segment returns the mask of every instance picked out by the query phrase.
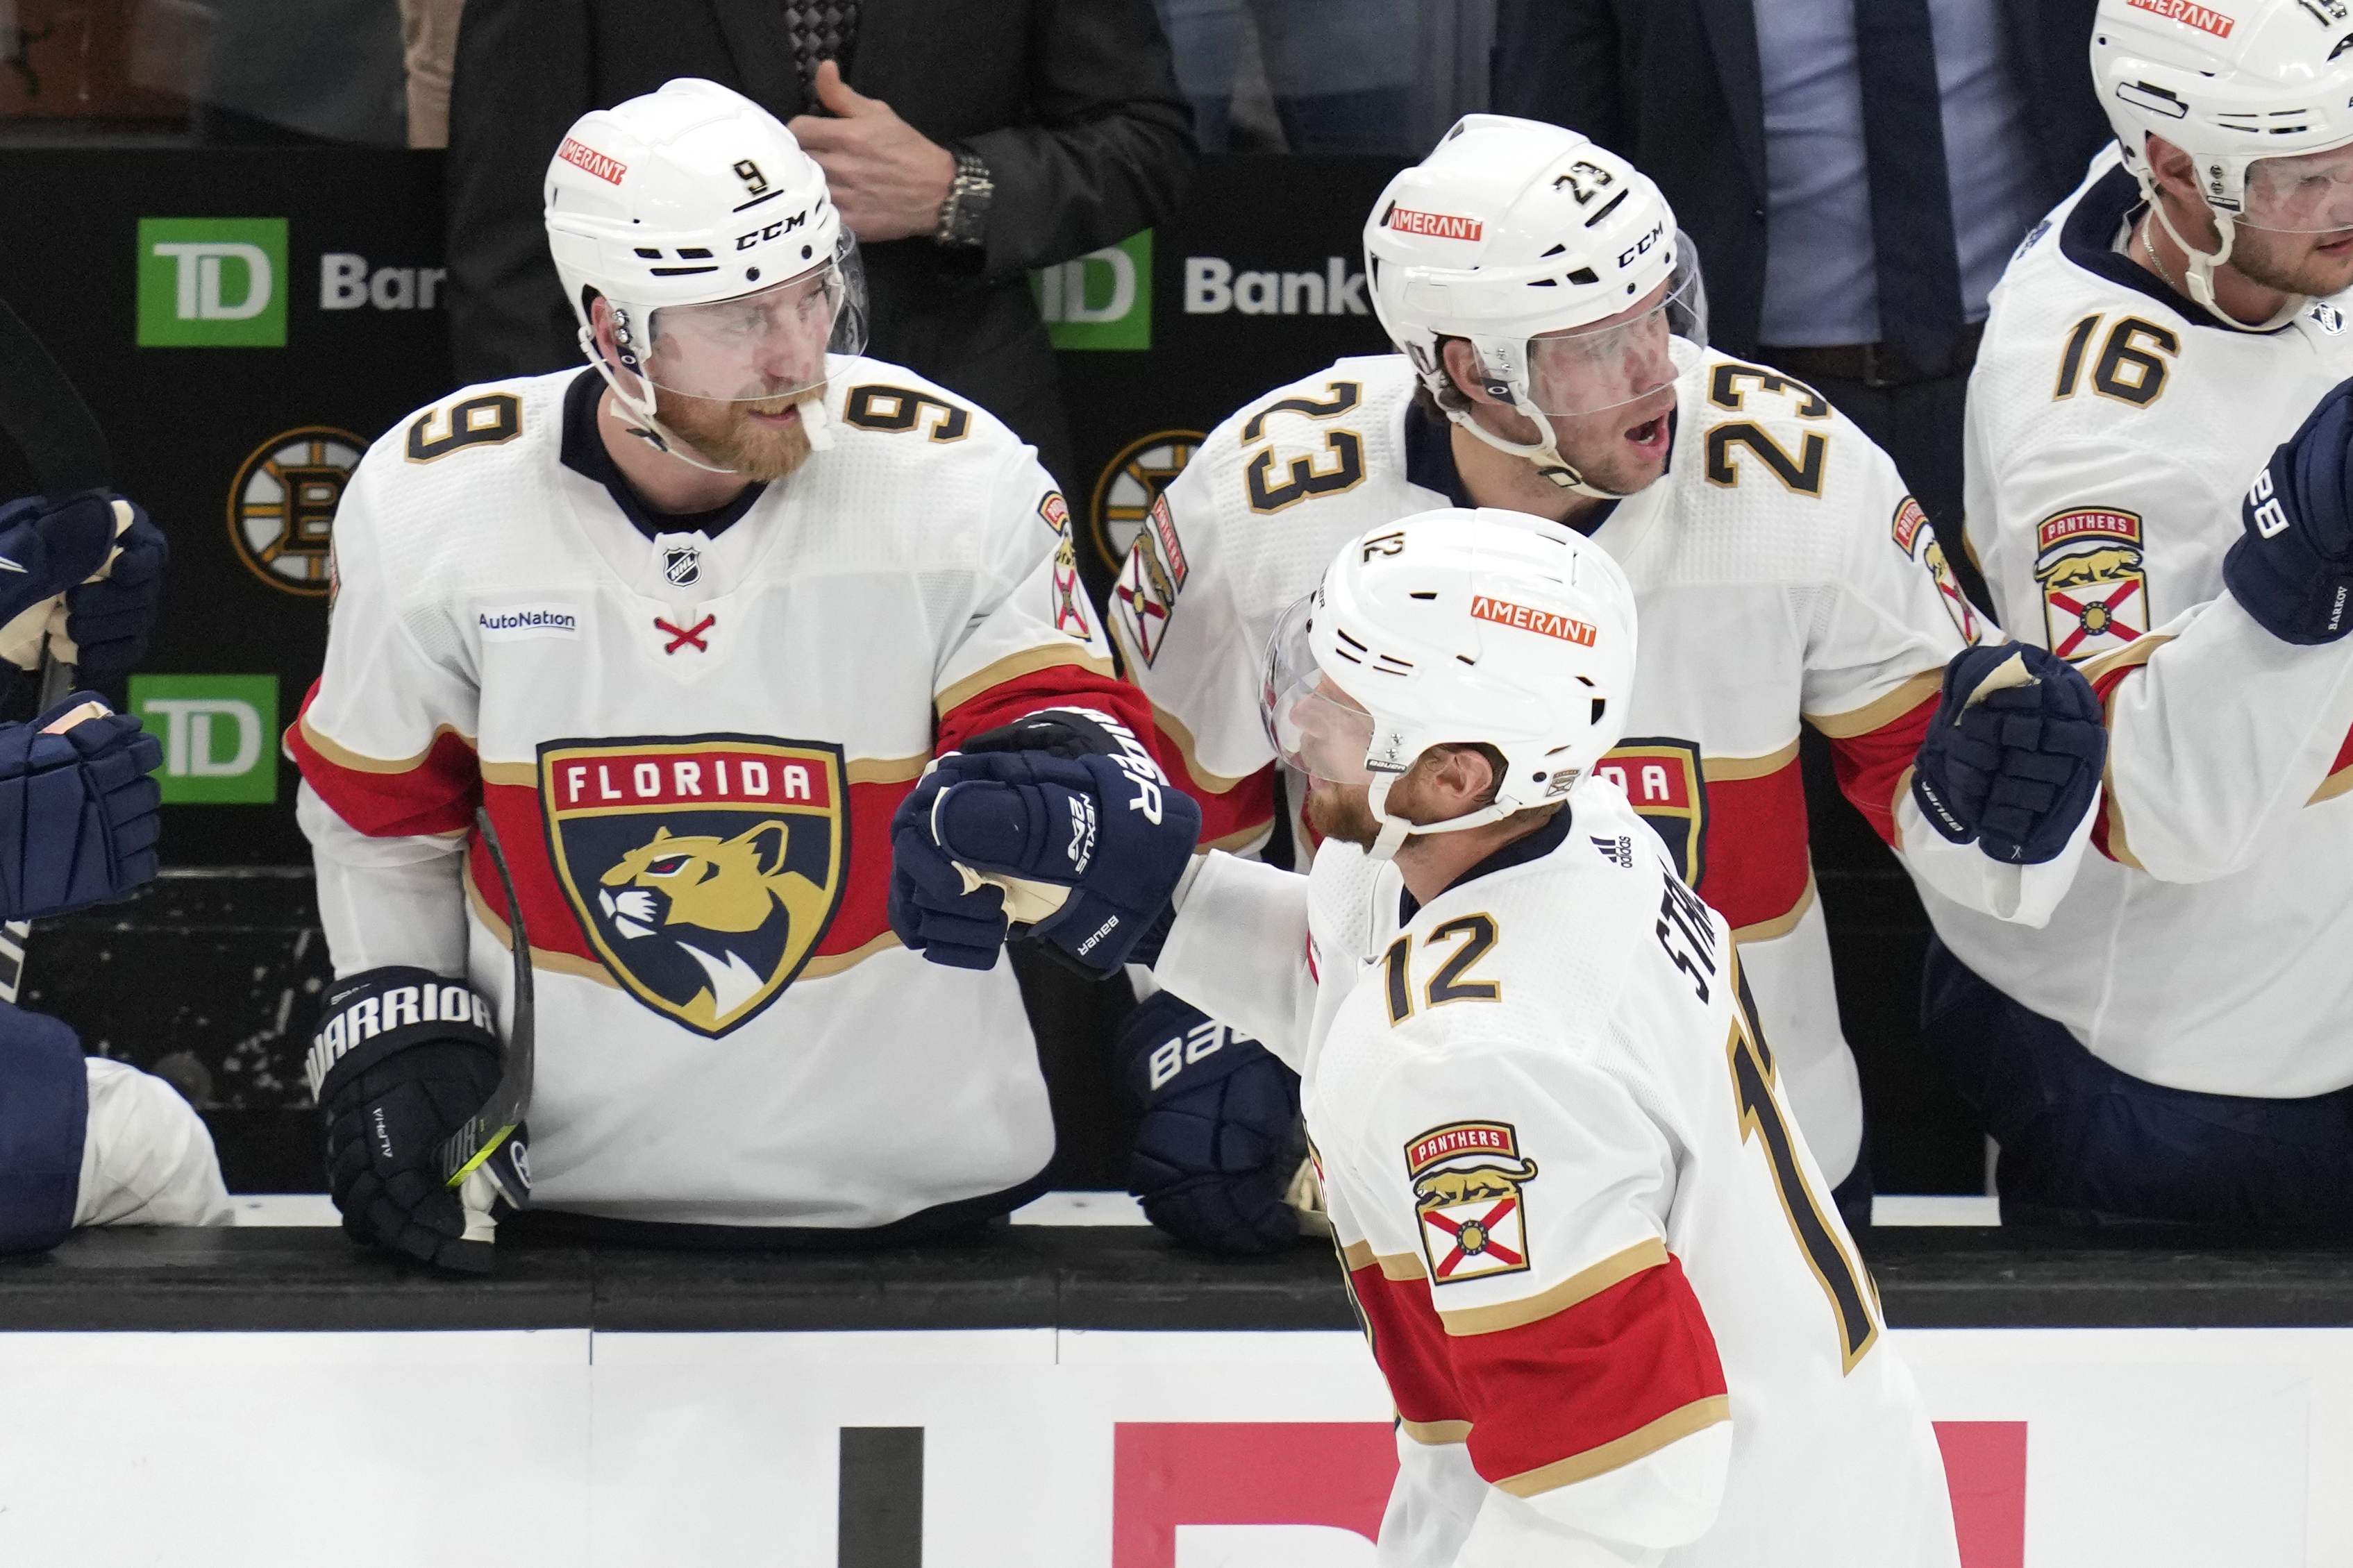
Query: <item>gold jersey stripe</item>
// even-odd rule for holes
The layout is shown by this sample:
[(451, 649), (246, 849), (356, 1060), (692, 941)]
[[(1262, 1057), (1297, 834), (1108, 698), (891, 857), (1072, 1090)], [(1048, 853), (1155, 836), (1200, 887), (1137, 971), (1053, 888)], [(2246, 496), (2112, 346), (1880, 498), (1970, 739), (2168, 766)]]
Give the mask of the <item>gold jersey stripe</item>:
[(887, 949), (900, 945), (900, 940), (894, 932), (886, 931), (848, 952), (810, 958), (797, 977), (796, 983), (839, 974)]
[(1807, 882), (1797, 902), (1785, 914), (1733, 930), (1731, 935), (1736, 942), (1765, 942), (1786, 935), (1796, 928), (1814, 904), (1819, 892), (1810, 864)]
[(535, 790), (538, 785), (538, 770), (535, 763), (481, 763), (479, 768), (483, 783), (518, 786)]
[[(2110, 858), (2131, 868), (2145, 869), (2128, 847), (2122, 807), (2116, 786), (2112, 746), (2103, 772), (2103, 815), (2106, 828), (2106, 851)], [(2170, 637), (2165, 634), (2150, 634), (2122, 648), (2087, 662), (2079, 668), (2088, 680), (2095, 681), (2116, 670), (2144, 665)], [(2107, 693), (2102, 714), (2112, 736), (2114, 731), (2114, 702), (2123, 687), (2120, 683)]]
[(1466, 1443), (1472, 1423), (1463, 1420), (1418, 1422), (1407, 1419), (1399, 1415), (1398, 1424), (1409, 1437), (1427, 1446), (1436, 1446)]
[(1703, 780), (1707, 783), (1760, 778), (1774, 775), (1798, 760), (1799, 752), (1799, 742), (1794, 739), (1779, 749), (1760, 757), (1704, 757), (1702, 763)]
[(447, 724), (438, 725), (426, 747), (411, 756), (401, 759), (381, 759), (353, 752), (331, 739), (314, 726), (306, 711), (296, 722), (306, 742), (323, 756), (339, 766), (355, 772), (381, 774), (396, 774), (410, 772), (423, 764), (443, 734), (454, 735), (470, 750), (476, 749), (476, 741)]
[(1229, 792), (1257, 773), (1230, 777), (1208, 772), (1199, 763), (1197, 742), (1188, 726), (1155, 702), (1151, 706), (1155, 724), (1176, 746), (1194, 784), (1208, 793), (1222, 795)]
[(1939, 691), (1944, 669), (1940, 667), (1915, 675), (1878, 699), (1855, 709), (1838, 714), (1805, 714), (1805, 719), (1820, 732), (1831, 739), (1844, 739), (1869, 733), (1908, 712)]
[(1662, 1240), (1654, 1236), (1606, 1258), (1535, 1295), (1486, 1306), (1440, 1311), (1440, 1320), (1450, 1337), (1468, 1337), (1504, 1331), (1540, 1321), (1569, 1309), (1636, 1275), (1666, 1264), (1669, 1258)]
[(1085, 645), (1066, 641), (1060, 644), (1033, 647), (1000, 659), (940, 690), (934, 698), (935, 710), (944, 717), (974, 697), (992, 688), (1043, 669), (1073, 665), (1107, 679), (1116, 679), (1111, 662), (1092, 653)]
[(1692, 1402), (1611, 1442), (1495, 1482), (1500, 1489), (1520, 1498), (1531, 1497), (1615, 1470), (1645, 1457), (1682, 1438), (1731, 1419), (1728, 1395), (1716, 1395)]
[(2331, 774), (2317, 787), (2307, 804), (2317, 804), (2353, 790), (2353, 766), (2348, 766)]

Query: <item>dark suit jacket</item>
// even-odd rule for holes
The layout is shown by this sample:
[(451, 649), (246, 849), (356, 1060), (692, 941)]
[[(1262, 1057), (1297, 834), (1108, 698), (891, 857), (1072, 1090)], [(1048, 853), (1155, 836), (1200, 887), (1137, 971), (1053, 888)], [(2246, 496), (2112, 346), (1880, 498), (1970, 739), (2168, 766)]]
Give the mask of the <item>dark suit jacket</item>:
[[(1766, 159), (1756, 0), (1501, 0), (1494, 96), (1498, 111), (1567, 125), (1629, 158), (1659, 184), (1701, 254), (1709, 298), (1711, 337), (1727, 352), (1746, 355), (1757, 350), (1766, 260)], [(2095, 0), (2002, 0), (2014, 62), (2033, 121), (2046, 209), (2079, 183), (2088, 160), (2112, 134), (2091, 80), (2088, 52)]]
[[(954, 253), (920, 237), (865, 247), (875, 357), (908, 365), (990, 408), (1057, 462), (1063, 436), (1055, 361), (1026, 282), (1026, 270), (1106, 246), (1167, 217), (1179, 203), (1197, 161), (1189, 117), (1150, 0), (864, 0), (845, 78), (937, 142), (966, 142), (990, 165), (996, 188), (983, 252)], [(456, 370), (468, 382), (580, 364), (575, 318), (556, 282), (541, 218), (543, 171), (566, 130), (581, 113), (653, 90), (674, 77), (701, 76), (742, 91), (785, 121), (806, 109), (776, 0), (470, 0), (465, 9), (453, 83), (448, 163), (450, 305)]]

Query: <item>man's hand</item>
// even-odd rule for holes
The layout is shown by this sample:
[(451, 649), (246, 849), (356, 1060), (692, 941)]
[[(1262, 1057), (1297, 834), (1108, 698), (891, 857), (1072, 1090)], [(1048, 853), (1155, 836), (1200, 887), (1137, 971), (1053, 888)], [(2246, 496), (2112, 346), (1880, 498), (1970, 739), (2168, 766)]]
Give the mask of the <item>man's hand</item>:
[(2036, 865), (2058, 858), (2095, 798), (2107, 747), (2101, 704), (2087, 680), (2069, 663), (2033, 645), (2015, 643), (1968, 647), (1947, 665), (1941, 702), (1919, 746), (1912, 785), (1913, 797), (1931, 826), (1954, 844), (1976, 841), (1986, 856), (2002, 864)]
[(1218, 1023), (1165, 990), (1145, 1000), (1122, 1026), (1114, 1043), (1114, 1064), (1145, 1110), (1127, 1171), (1130, 1186), (1154, 1225), (1180, 1241), (1215, 1252), (1249, 1255), (1286, 1247), (1300, 1234), (1299, 1219), (1286, 1196), (1305, 1149), (1297, 1077), (1261, 1044)]
[(162, 763), (161, 744), (131, 716), (110, 713), (93, 693), (82, 690), (69, 697), (32, 723), (0, 725), (0, 914), (10, 920), (37, 918), (120, 897), (156, 875), (161, 788), (150, 775)]
[(846, 84), (835, 61), (820, 61), (813, 81), (814, 93), (828, 116), (803, 114), (793, 119), (786, 127), (826, 174), (831, 197), (852, 233), (864, 244), (933, 234), (955, 174), (955, 157), (902, 121), (885, 101), (863, 97)]
[[(394, 966), (371, 970), (338, 982), (329, 993), (307, 1064), (308, 1078), (326, 1121), (328, 1182), (345, 1230), (354, 1239), (452, 1269), (481, 1273), (492, 1266), (490, 1243), (468, 1238), (469, 1216), (459, 1194), (444, 1184), (437, 1160), (440, 1143), (480, 1109), (500, 1082), (501, 1049), (488, 1001), (464, 984), (418, 969)], [(508, 1141), (518, 1144), (524, 1133), (519, 1127)]]
[(2277, 447), (2242, 500), (2242, 535), (2226, 553), (2223, 574), (2230, 594), (2263, 628), (2284, 642), (2305, 646), (2334, 642), (2353, 629), (2353, 380), (2347, 380), (2325, 395), (2292, 437)]
[(1060, 757), (1039, 751), (949, 753), (932, 775), (942, 782), (925, 824), (931, 847), (901, 840), (896, 863), (942, 895), (987, 879), (1009, 896), (997, 908), (1056, 950), (1093, 976), (1115, 973), (1156, 923), (1188, 864), (1201, 823), (1198, 805), (1174, 788), (1139, 745), (1134, 752)]

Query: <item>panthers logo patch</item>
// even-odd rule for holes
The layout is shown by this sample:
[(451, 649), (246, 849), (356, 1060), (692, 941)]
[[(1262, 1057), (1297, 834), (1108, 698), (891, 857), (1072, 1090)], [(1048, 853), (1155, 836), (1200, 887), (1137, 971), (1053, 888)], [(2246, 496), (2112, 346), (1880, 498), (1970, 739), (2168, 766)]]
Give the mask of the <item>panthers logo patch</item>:
[(643, 1004), (706, 1037), (722, 1037), (757, 1015), (793, 982), (828, 927), (841, 901), (848, 849), (844, 764), (838, 745), (733, 735), (554, 742), (540, 747), (540, 787), (551, 856), (568, 902), (608, 970)]
[(1965, 641), (1975, 645), (1982, 634), (1977, 616), (1963, 590), (1932, 524), (1915, 499), (1906, 495), (1894, 516), (1890, 529), (1895, 542), (1909, 556), (1915, 556), (1929, 574), (1947, 615)]
[(1441, 1285), (1529, 1268), (1522, 1188), (1537, 1175), (1536, 1164), (1519, 1156), (1514, 1127), (1503, 1121), (1465, 1121), (1447, 1124), (1423, 1132), (1406, 1144), (1405, 1155), (1415, 1196), (1420, 1232), (1434, 1284)]
[(1676, 871), (1686, 886), (1696, 888), (1704, 875), (1708, 807), (1699, 746), (1691, 742), (1670, 738), (1629, 738), (1604, 756), (1594, 771), (1617, 782), (1633, 809), (1656, 831), (1670, 851)]
[(2038, 525), (2038, 553), (2033, 573), (2043, 593), (2048, 645), (2059, 657), (2079, 661), (2128, 646), (2147, 634), (2149, 625), (2148, 590), (2143, 562), (2141, 519), (2135, 513), (2116, 509), (2087, 508), (2059, 512)]

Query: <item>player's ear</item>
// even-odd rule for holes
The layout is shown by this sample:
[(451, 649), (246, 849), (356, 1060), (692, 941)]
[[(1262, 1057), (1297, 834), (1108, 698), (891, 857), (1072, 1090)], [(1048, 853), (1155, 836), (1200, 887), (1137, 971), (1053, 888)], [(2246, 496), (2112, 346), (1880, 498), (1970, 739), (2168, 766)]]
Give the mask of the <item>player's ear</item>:
[(1458, 338), (1448, 338), (1441, 341), (1440, 351), (1443, 364), (1452, 384), (1459, 394), (1470, 401), (1501, 406), (1508, 406), (1487, 392), (1475, 351), (1468, 341)]
[(2203, 205), (2195, 163), (2189, 153), (2157, 134), (2147, 136), (2145, 155), (2156, 184), (2168, 197), (2177, 215), (2198, 211)]

